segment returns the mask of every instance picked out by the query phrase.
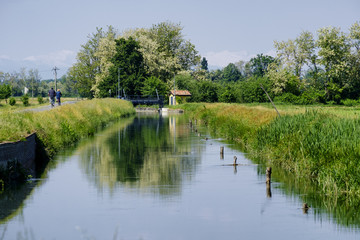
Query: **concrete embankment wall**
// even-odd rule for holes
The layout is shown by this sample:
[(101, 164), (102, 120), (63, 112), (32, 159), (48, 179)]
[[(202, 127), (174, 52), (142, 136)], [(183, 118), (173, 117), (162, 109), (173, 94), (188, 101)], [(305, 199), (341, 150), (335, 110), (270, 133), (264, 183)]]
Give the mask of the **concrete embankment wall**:
[(8, 161), (17, 161), (23, 166), (21, 167), (27, 168), (31, 167), (33, 162), (34, 162), (36, 155), (36, 133), (32, 133), (34, 134), (31, 134), (22, 141), (13, 142), (7, 143), (1, 143), (0, 146), (0, 166), (2, 166), (6, 167)]

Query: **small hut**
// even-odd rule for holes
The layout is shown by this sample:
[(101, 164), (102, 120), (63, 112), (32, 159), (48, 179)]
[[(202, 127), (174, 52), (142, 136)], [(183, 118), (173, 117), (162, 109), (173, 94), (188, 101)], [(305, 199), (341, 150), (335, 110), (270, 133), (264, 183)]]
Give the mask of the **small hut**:
[[(176, 105), (181, 103), (185, 103), (186, 102), (186, 98), (191, 96), (191, 93), (187, 90), (172, 90), (170, 91), (169, 100), (169, 105)], [(178, 100), (177, 102), (175, 98), (178, 98)]]

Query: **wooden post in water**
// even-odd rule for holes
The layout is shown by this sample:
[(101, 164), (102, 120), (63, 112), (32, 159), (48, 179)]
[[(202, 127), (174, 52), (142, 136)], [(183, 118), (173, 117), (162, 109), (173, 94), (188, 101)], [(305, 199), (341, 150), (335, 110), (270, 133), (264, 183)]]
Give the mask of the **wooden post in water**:
[(308, 209), (310, 208), (308, 204), (307, 203), (303, 203), (303, 208), (302, 206), (303, 212), (304, 214), (308, 214)]
[(272, 171), (271, 167), (268, 167), (266, 170), (266, 183), (271, 183), (271, 171)]
[(271, 174), (272, 170), (271, 167), (267, 167), (266, 172), (266, 189), (267, 197), (270, 198), (272, 197), (271, 188)]
[(271, 188), (271, 183), (269, 182), (270, 183), (266, 183), (266, 194), (268, 198), (271, 198), (272, 197)]
[(220, 159), (224, 159), (224, 148), (222, 145), (220, 148)]

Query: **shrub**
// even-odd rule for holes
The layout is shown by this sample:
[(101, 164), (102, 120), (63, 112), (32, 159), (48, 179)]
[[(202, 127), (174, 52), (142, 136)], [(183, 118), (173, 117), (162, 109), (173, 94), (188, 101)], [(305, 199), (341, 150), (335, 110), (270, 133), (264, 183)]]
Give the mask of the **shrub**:
[(297, 104), (303, 105), (307, 105), (317, 103), (325, 103), (325, 98), (324, 93), (311, 89), (304, 91), (299, 98), (297, 102)]
[(273, 100), (274, 98), (273, 94), (271, 90), (271, 84), (268, 79), (269, 78), (263, 77), (258, 77), (256, 78), (252, 77), (245, 81), (241, 82), (238, 83), (239, 89), (240, 89), (239, 93), (234, 93), (240, 97), (240, 98), (238, 102), (244, 103), (261, 102), (267, 102), (269, 101), (265, 93), (260, 86), (262, 85), (268, 93)]
[(236, 96), (234, 91), (234, 87), (232, 87), (229, 85), (228, 85), (218, 93), (219, 97), (219, 101), (222, 102), (230, 103), (232, 102), (236, 102)]
[(9, 103), (12, 107), (13, 106), (16, 104), (16, 101), (14, 97), (10, 97), (9, 99)]
[(27, 94), (26, 94), (21, 97), (21, 101), (22, 101), (24, 106), (29, 106), (29, 98)]
[(346, 100), (341, 100), (341, 104), (345, 105), (346, 106), (354, 106), (358, 104), (359, 103), (355, 100), (351, 99), (344, 99)]
[(292, 93), (284, 93), (280, 96), (275, 97), (275, 101), (277, 102), (292, 103), (294, 104), (298, 102), (299, 101), (299, 97), (295, 95)]
[(183, 104), (184, 103), (183, 98), (182, 98), (178, 96), (176, 96), (176, 103), (179, 104)]
[(44, 103), (44, 100), (42, 96), (39, 96), (37, 99), (39, 104), (40, 104)]

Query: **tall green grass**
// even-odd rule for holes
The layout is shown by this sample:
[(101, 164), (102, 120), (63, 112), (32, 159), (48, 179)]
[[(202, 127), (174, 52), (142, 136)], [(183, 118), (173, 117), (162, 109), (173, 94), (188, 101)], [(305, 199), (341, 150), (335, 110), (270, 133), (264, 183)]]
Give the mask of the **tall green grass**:
[(281, 118), (276, 117), (275, 111), (270, 109), (231, 104), (186, 104), (182, 106), (191, 118), (199, 119), (209, 126), (212, 133), (240, 143), (253, 157), (260, 157), (266, 160), (268, 165), (275, 165), (295, 174), (299, 178), (307, 178), (316, 183), (326, 195), (343, 195), (360, 196), (360, 118), (350, 118), (324, 111), (317, 111), (309, 110), (302, 113), (285, 115), (283, 111)]
[(58, 107), (48, 111), (38, 112), (2, 112), (0, 116), (0, 142), (9, 142), (23, 139), (31, 133), (36, 132), (38, 137), (49, 155), (51, 156), (63, 147), (73, 144), (82, 137), (91, 136), (96, 132), (98, 128), (105, 126), (108, 122), (136, 113), (131, 103), (122, 100), (114, 99), (94, 99), (79, 102), (75, 104), (71, 104)]
[(191, 118), (198, 119), (210, 127), (212, 134), (243, 144), (245, 146), (249, 146), (249, 141), (251, 141), (258, 127), (269, 122), (276, 117), (276, 113), (273, 110), (265, 108), (257, 108), (236, 104), (228, 104), (218, 103), (214, 104), (192, 103), (181, 105), (181, 106)]
[(289, 171), (294, 172), (297, 176), (314, 178), (327, 194), (341, 194), (360, 195), (360, 119), (352, 119), (341, 118), (328, 114), (320, 113), (313, 111), (307, 111), (307, 113), (279, 118), (267, 125), (261, 127), (257, 132), (256, 149), (266, 153), (268, 159), (271, 159), (272, 163), (281, 166)]

